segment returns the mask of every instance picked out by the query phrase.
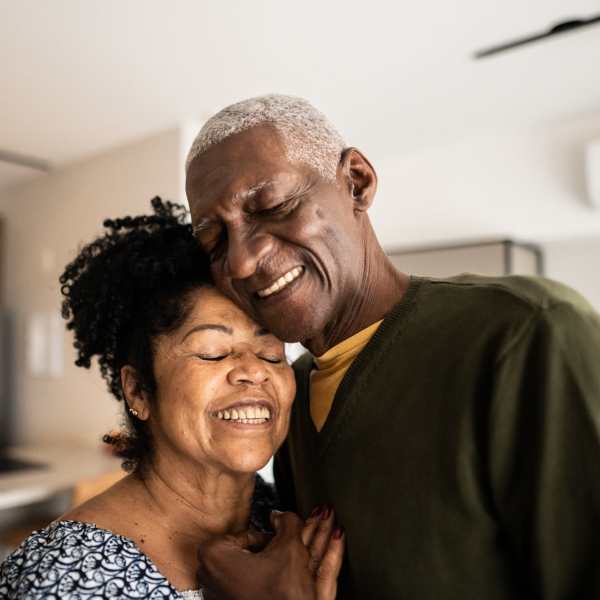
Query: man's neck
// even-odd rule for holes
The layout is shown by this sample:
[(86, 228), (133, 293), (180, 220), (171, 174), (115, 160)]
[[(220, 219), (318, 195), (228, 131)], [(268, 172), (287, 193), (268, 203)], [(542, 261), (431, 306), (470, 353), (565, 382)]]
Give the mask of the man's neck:
[(408, 288), (410, 280), (409, 276), (396, 270), (382, 250), (378, 256), (373, 256), (367, 263), (368, 267), (364, 275), (362, 283), (357, 288), (350, 302), (324, 329), (323, 333), (301, 343), (315, 356), (320, 356), (333, 347), (374, 323), (384, 318), (387, 313), (401, 300)]

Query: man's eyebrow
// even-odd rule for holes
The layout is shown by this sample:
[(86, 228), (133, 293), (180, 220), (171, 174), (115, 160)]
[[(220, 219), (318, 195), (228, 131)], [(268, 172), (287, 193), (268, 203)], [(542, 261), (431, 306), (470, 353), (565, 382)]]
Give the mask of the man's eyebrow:
[(193, 226), (193, 234), (203, 231), (210, 228), (216, 224), (215, 220), (207, 217), (200, 220), (197, 224)]
[(208, 330), (218, 331), (229, 335), (233, 335), (233, 330), (226, 326), (219, 324), (208, 323), (206, 324), (201, 324), (195, 326), (186, 333), (182, 340), (183, 342), (190, 335), (199, 331)]
[[(265, 188), (272, 187), (275, 182), (272, 180), (264, 180), (245, 190), (239, 192), (235, 194), (236, 200), (251, 200), (261, 193)], [(194, 225), (192, 230), (194, 235), (211, 228), (219, 223), (216, 219), (208, 217), (202, 218)]]
[(267, 180), (260, 182), (246, 190), (246, 195), (249, 197), (253, 197), (257, 194), (261, 192), (267, 187), (273, 186), (274, 182), (271, 180)]
[(275, 186), (275, 181), (271, 179), (260, 182), (246, 189), (237, 192), (234, 196), (236, 200), (240, 201), (251, 200), (258, 196), (267, 188)]

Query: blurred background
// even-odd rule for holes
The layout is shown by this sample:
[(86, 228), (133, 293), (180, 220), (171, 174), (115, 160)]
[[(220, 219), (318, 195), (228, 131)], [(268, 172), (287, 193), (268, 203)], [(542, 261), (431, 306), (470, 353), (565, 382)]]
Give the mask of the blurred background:
[[(83, 242), (100, 233), (103, 218), (146, 211), (154, 194), (185, 203), (183, 165), (189, 144), (205, 120), (223, 106), (244, 98), (273, 91), (306, 97), (330, 117), (347, 141), (364, 152), (379, 173), (379, 191), (370, 215), (382, 243), (401, 269), (423, 275), (448, 275), (460, 272), (543, 274), (574, 286), (600, 308), (600, 0), (465, 0), (446, 2), (235, 0), (228, 2), (165, 0), (0, 0), (0, 542), (6, 550), (31, 531), (118, 477), (119, 464), (101, 449), (100, 435), (119, 425), (121, 406), (110, 397), (97, 373), (75, 368), (72, 342), (60, 318), (59, 274)], [(475, 53), (538, 34), (541, 39), (478, 59)]]

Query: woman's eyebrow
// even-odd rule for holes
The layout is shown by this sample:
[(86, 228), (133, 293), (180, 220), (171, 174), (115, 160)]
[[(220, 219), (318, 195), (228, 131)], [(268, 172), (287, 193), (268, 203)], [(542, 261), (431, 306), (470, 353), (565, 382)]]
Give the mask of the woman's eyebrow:
[(221, 332), (229, 335), (233, 335), (233, 330), (226, 326), (219, 324), (208, 323), (204, 324), (197, 325), (190, 329), (184, 336), (182, 340), (183, 342), (190, 335), (199, 331), (208, 330), (212, 330)]

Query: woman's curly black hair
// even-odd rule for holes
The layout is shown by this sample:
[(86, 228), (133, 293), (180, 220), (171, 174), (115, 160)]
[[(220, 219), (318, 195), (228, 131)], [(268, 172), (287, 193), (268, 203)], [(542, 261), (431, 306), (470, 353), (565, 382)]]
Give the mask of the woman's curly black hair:
[[(77, 366), (90, 368), (92, 357), (97, 357), (102, 377), (106, 380), (110, 392), (119, 400), (123, 400), (120, 373), (122, 366), (130, 365), (136, 369), (139, 387), (153, 399), (157, 389), (153, 370), (154, 338), (174, 330), (185, 320), (189, 307), (189, 292), (204, 285), (211, 285), (209, 260), (194, 238), (191, 225), (187, 221), (188, 213), (186, 207), (157, 198), (151, 201), (153, 214), (104, 220), (106, 233), (84, 247), (59, 278), (63, 295), (62, 314), (67, 321), (67, 328), (74, 331)], [(135, 470), (151, 457), (152, 443), (146, 424), (125, 411), (129, 433), (104, 438), (124, 460), (126, 470)]]

